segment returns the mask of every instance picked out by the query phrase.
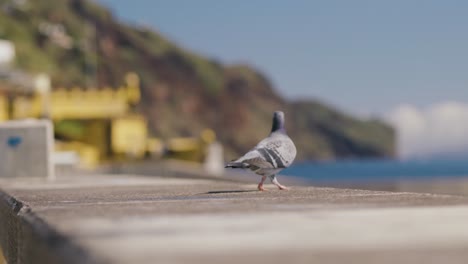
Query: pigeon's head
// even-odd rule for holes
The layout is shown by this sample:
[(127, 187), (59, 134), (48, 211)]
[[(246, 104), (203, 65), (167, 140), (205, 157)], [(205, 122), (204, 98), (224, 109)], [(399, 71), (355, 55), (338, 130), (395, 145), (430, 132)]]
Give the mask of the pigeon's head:
[(273, 115), (273, 119), (272, 128), (271, 132), (277, 132), (277, 131), (281, 132), (285, 132), (285, 128), (284, 125), (285, 121), (284, 114), (282, 111), (275, 111)]

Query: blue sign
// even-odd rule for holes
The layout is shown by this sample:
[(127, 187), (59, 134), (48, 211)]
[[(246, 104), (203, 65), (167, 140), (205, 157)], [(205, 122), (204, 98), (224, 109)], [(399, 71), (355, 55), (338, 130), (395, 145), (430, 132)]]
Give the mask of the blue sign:
[(12, 148), (15, 148), (19, 146), (22, 142), (22, 138), (17, 136), (10, 136), (7, 141), (8, 146)]

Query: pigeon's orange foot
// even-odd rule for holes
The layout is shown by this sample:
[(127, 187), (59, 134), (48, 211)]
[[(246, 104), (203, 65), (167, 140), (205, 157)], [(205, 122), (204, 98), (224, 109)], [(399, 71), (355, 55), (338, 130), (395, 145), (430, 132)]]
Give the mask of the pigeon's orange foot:
[(267, 190), (263, 187), (264, 186), (259, 184), (258, 186), (258, 190), (261, 191), (265, 191)]
[(289, 188), (285, 186), (281, 185), (278, 185), (279, 190), (289, 190)]

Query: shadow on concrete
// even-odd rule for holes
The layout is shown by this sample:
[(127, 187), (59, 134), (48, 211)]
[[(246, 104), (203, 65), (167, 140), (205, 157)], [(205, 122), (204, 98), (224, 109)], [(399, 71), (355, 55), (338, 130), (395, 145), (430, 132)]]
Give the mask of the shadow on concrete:
[(255, 192), (258, 192), (258, 190), (227, 190), (223, 191), (210, 191), (202, 194), (221, 194), (238, 193)]

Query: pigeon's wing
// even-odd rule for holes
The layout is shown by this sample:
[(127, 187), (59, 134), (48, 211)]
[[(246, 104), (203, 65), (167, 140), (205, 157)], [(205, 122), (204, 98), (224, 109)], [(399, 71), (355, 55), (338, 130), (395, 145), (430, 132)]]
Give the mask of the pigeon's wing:
[(237, 167), (248, 168), (251, 166), (249, 165), (254, 165), (258, 167), (272, 167), (272, 164), (268, 163), (264, 156), (259, 152), (257, 148), (254, 148), (241, 157), (233, 161), (229, 162), (227, 166), (230, 167)]
[(247, 164), (252, 171), (258, 171), (261, 169), (272, 169), (274, 168), (273, 165), (262, 157), (259, 157), (255, 158), (244, 160), (244, 163)]
[(285, 168), (291, 165), (296, 155), (296, 149), (294, 144), (288, 136), (284, 134), (280, 134), (274, 135), (260, 142), (256, 147), (257, 151), (261, 153), (264, 158), (272, 164), (274, 168)]
[(282, 169), (288, 167), (294, 159), (296, 155), (296, 149), (290, 138), (286, 135), (273, 135), (263, 140), (254, 148), (238, 159), (227, 164), (227, 167), (238, 168), (249, 168), (253, 170), (262, 169)]

